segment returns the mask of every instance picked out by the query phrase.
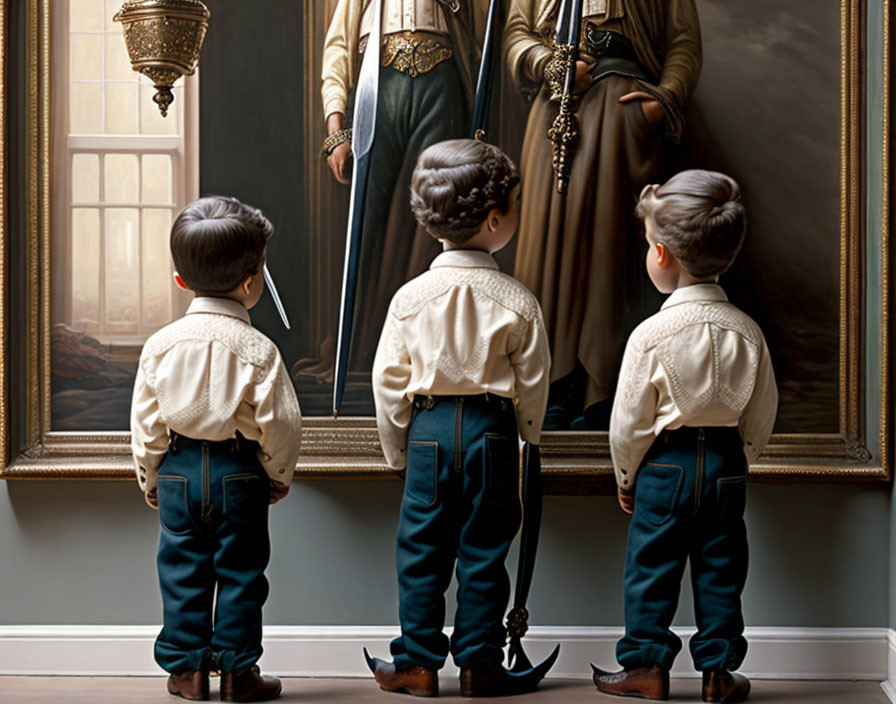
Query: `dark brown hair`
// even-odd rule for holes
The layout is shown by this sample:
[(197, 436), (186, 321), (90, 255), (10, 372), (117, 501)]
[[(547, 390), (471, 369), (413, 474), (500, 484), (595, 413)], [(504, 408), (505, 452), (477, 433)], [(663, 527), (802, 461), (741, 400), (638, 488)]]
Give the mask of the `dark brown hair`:
[(663, 185), (648, 185), (642, 192), (636, 211), (641, 219), (651, 218), (654, 226), (653, 236), (659, 242), (665, 245), (689, 273), (699, 277), (720, 275), (728, 269), (742, 246), (746, 227), (746, 212), (741, 200), (740, 188), (734, 179), (721, 173), (702, 170), (688, 170), (675, 175)]
[(499, 148), (478, 140), (460, 139), (435, 143), (420, 154), (412, 177), (410, 205), (417, 222), (435, 237), (457, 243), (464, 243), (477, 233), (491, 210), (496, 208), (507, 213), (510, 194), (520, 179), (517, 167)]
[(183, 210), (173, 224), (170, 237), (170, 247), (176, 270), (189, 288), (198, 295), (222, 295), (232, 291), (250, 276), (258, 273), (263, 263), (267, 242), (274, 232), (273, 226), (260, 210), (247, 205), (232, 197), (212, 196), (195, 201)]

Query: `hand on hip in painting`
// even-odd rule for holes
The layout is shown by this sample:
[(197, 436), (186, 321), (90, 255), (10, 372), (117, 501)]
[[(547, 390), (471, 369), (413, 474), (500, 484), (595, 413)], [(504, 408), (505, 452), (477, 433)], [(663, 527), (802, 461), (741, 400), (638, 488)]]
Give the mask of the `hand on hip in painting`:
[(661, 103), (648, 93), (641, 91), (634, 91), (626, 94), (619, 98), (619, 103), (627, 103), (635, 100), (640, 101), (642, 110), (651, 129), (655, 129), (662, 121), (664, 116), (663, 108)]
[(573, 92), (578, 95), (585, 93), (591, 86), (594, 82), (590, 70), (594, 67), (594, 63), (588, 63), (581, 60), (576, 60), (576, 74), (573, 88)]

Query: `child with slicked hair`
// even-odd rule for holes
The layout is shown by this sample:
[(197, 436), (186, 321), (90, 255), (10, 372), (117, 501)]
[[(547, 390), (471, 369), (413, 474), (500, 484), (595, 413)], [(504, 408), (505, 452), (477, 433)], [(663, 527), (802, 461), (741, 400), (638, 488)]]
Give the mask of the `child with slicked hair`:
[(268, 506), (287, 495), (300, 447), (301, 413), (292, 382), (274, 343), (252, 327), (248, 312), (262, 296), (265, 248), (274, 228), (262, 212), (233, 198), (208, 197), (190, 204), (175, 220), (169, 239), (178, 285), (196, 294), (185, 316), (150, 336), (141, 352), (131, 408), (132, 449), (139, 484), (149, 505), (159, 510), (161, 528), (157, 565), (163, 605), (163, 628), (155, 643), (155, 661), (169, 673), (168, 692), (189, 700), (209, 699), (209, 670), (220, 670), (222, 701), (263, 701), (280, 695), (281, 683), (276, 677), (262, 676), (256, 663), (262, 652), (262, 608), (269, 590), (264, 573), (269, 559)]
[[(504, 562), (520, 521), (519, 486), (519, 438), (538, 444), (547, 399), (550, 359), (541, 311), (535, 297), (515, 279), (500, 272), (492, 254), (508, 244), (517, 227), (519, 178), (516, 166), (502, 151), (481, 141), (459, 140), (437, 143), (420, 154), (412, 179), (411, 206), (417, 221), (445, 247), (428, 271), (401, 287), (392, 300), (374, 362), (373, 385), (378, 427), (385, 458), (392, 469), (407, 471), (397, 536), (400, 636), (391, 643), (392, 662), (367, 659), (382, 689), (432, 697), (438, 693), (438, 673), (450, 651), (460, 669), (463, 696), (491, 696), (522, 691), (501, 665), (506, 634), (501, 619), (509, 597), (509, 581)], [(456, 565), (458, 583), (457, 608), (451, 641), (442, 632), (445, 616), (445, 593)]]
[(740, 600), (747, 573), (747, 540), (744, 518), (748, 462), (757, 459), (768, 441), (775, 420), (778, 398), (773, 369), (764, 337), (756, 323), (730, 303), (716, 280), (728, 269), (742, 246), (747, 218), (737, 183), (725, 174), (691, 169), (680, 173), (662, 185), (645, 187), (636, 210), (646, 227), (648, 276), (661, 293), (671, 294), (658, 313), (644, 321), (632, 334), (626, 347), (610, 422), (610, 443), (621, 508), (632, 516), (628, 535), (624, 587), (626, 633), (617, 646), (617, 659), (624, 669), (616, 674), (595, 669), (594, 680), (600, 692), (661, 700), (669, 697), (669, 671), (682, 643), (670, 629), (677, 606), (681, 577), (690, 558), (698, 630), (689, 643), (695, 667), (703, 673), (703, 701), (738, 702), (749, 696), (750, 681), (736, 672), (747, 651)]

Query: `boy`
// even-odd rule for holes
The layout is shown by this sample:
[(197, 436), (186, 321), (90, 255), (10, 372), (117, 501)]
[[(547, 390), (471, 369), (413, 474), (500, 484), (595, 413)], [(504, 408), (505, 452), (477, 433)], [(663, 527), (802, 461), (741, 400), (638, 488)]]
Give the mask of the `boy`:
[(767, 346), (758, 325), (731, 304), (716, 282), (736, 257), (745, 234), (745, 213), (738, 186), (731, 178), (715, 172), (693, 170), (680, 173), (663, 185), (644, 188), (636, 213), (644, 220), (649, 249), (645, 266), (658, 291), (671, 294), (659, 313), (644, 321), (632, 334), (627, 345), (611, 417), (610, 440), (621, 508), (633, 516), (630, 526), (624, 579), (626, 636), (617, 644), (617, 657), (624, 670), (614, 675), (595, 669), (594, 681), (600, 692), (667, 700), (669, 693), (669, 669), (682, 644), (670, 630), (686, 560), (690, 557), (698, 632), (689, 643), (695, 667), (703, 673), (703, 701), (732, 703), (747, 698), (751, 686), (745, 677), (729, 672), (740, 667), (746, 652), (740, 599), (747, 573), (747, 539), (743, 518), (748, 460), (756, 460), (769, 439), (777, 411), (777, 388)]
[[(434, 144), (421, 154), (412, 178), (411, 207), (419, 223), (443, 244), (445, 251), (434, 260), (429, 271), (406, 284), (393, 297), (375, 358), (373, 378), (378, 427), (385, 457), (391, 468), (407, 470), (397, 537), (400, 636), (391, 643), (392, 663), (367, 657), (380, 688), (423, 696), (438, 695), (437, 673), (450, 650), (461, 671), (461, 692), (468, 697), (510, 694), (524, 686), (501, 667), (505, 634), (501, 619), (510, 593), (504, 561), (520, 521), (518, 436), (538, 444), (547, 398), (550, 360), (540, 308), (533, 295), (514, 279), (501, 273), (492, 256), (512, 239), (517, 225), (519, 178), (515, 165), (498, 148), (474, 140), (456, 140)], [(457, 609), (451, 641), (442, 633), (445, 617), (444, 597), (456, 560), (458, 582)]]
[(274, 228), (261, 212), (232, 198), (209, 197), (190, 204), (174, 221), (170, 241), (178, 285), (196, 294), (185, 316), (152, 335), (143, 348), (136, 377), (131, 416), (132, 446), (139, 483), (149, 505), (159, 510), (161, 529), (157, 564), (163, 604), (163, 628), (155, 643), (155, 660), (169, 673), (168, 692), (192, 700), (209, 699), (209, 669), (221, 670), (221, 699), (227, 701), (264, 701), (280, 695), (280, 680), (261, 675), (255, 663), (261, 655), (262, 607), (269, 589), (264, 573), (269, 559), (268, 508), (287, 494), (300, 446), (301, 415), (294, 389), (275, 344), (251, 326), (248, 310), (262, 297), (265, 248)]

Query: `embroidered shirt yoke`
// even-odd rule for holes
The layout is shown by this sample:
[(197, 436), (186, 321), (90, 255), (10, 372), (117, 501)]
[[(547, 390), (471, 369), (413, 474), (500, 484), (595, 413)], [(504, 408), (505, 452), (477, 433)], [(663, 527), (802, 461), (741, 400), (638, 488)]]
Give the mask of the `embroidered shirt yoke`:
[(762, 332), (753, 320), (730, 303), (720, 286), (713, 284), (698, 284), (678, 289), (669, 297), (658, 313), (644, 321), (629, 337), (622, 364), (610, 424), (610, 445), (618, 485), (624, 489), (633, 490), (637, 472), (645, 454), (662, 430), (690, 426), (738, 426), (748, 460), (756, 461), (769, 439), (777, 411), (778, 394), (769, 354)]
[(275, 343), (251, 326), (248, 311), (239, 302), (224, 298), (196, 297), (184, 316), (148, 338), (141, 354), (134, 390), (131, 413), (132, 447), (139, 485), (145, 491), (156, 487), (158, 469), (168, 449), (168, 430), (198, 440), (220, 441), (234, 437), (237, 430), (246, 438), (260, 444), (259, 460), (270, 477), (277, 482), (288, 484), (294, 472), (300, 444), (301, 414), (293, 385)]
[(532, 293), (516, 280), (500, 272), (494, 259), (486, 252), (470, 250), (447, 250), (434, 260), (429, 271), (407, 283), (393, 297), (374, 360), (373, 376), (378, 428), (386, 461), (393, 468), (404, 468), (406, 439), (414, 395), (471, 395), (490, 393), (515, 400), (519, 433), (525, 441), (538, 443), (547, 402), (549, 382), (550, 356), (540, 307)]

